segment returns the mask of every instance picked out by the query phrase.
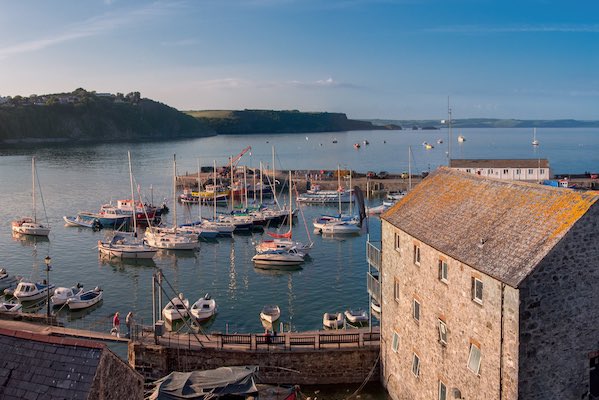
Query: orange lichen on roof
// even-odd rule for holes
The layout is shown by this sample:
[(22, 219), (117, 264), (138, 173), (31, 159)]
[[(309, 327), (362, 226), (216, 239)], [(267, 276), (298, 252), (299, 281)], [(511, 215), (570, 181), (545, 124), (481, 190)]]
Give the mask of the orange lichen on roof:
[(426, 244), (451, 257), (515, 287), (599, 199), (599, 192), (581, 192), (535, 184), (486, 178), (441, 167), (425, 179), (392, 208), (382, 215), (383, 219)]

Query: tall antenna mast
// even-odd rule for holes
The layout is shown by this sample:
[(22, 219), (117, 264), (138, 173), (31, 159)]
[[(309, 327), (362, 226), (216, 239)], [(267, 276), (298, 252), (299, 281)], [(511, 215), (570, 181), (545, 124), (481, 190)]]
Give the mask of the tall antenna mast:
[(452, 110), (450, 106), (450, 99), (448, 95), (448, 148), (448, 167), (450, 164), (451, 156), (451, 152), (452, 132)]

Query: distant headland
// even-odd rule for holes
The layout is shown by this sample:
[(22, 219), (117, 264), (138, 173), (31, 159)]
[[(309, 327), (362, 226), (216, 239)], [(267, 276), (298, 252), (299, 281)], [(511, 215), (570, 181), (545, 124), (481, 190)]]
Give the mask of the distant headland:
[[(222, 134), (271, 134), (350, 131), (355, 130), (421, 130), (440, 129), (448, 126), (440, 120), (386, 120), (382, 119), (362, 120), (350, 119), (343, 113), (319, 112), (301, 112), (297, 110), (225, 110), (181, 111), (156, 101), (141, 97), (140, 92), (122, 93), (98, 93), (80, 88), (68, 93), (6, 97), (0, 96), (0, 144), (103, 142), (132, 141), (152, 141), (204, 137)], [(599, 127), (599, 121), (559, 120), (528, 120), (479, 118), (452, 120), (452, 126), (456, 128), (497, 128), (552, 127), (572, 128), (577, 127)]]

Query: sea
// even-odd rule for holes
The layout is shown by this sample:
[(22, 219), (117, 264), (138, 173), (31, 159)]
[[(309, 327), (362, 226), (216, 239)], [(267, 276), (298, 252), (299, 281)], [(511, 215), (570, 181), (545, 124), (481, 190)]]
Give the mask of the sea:
[[(255, 268), (251, 261), (256, 243), (266, 237), (260, 232), (202, 243), (198, 251), (160, 251), (152, 264), (146, 264), (102, 260), (95, 245), (113, 231), (64, 227), (63, 215), (75, 215), (79, 211), (97, 211), (101, 205), (130, 197), (129, 170), (126, 153), (131, 152), (134, 181), (148, 202), (160, 203), (166, 201), (171, 210), (163, 222), (173, 225), (173, 154), (177, 160), (177, 174), (196, 173), (198, 162), (204, 166), (225, 165), (248, 145), (252, 148), (240, 160), (238, 164), (256, 168), (261, 164), (281, 170), (292, 169), (308, 173), (341, 168), (357, 171), (428, 172), (447, 164), (448, 156), (455, 158), (548, 158), (553, 174), (599, 172), (599, 128), (537, 128), (538, 146), (532, 146), (532, 129), (470, 129), (439, 130), (361, 131), (294, 134), (227, 135), (185, 140), (152, 142), (124, 142), (105, 144), (34, 144), (0, 147), (0, 265), (11, 273), (36, 282), (46, 278), (45, 256), (51, 256), (50, 282), (58, 286), (72, 287), (78, 283), (89, 289), (99, 286), (104, 290), (104, 301), (92, 309), (70, 314), (66, 309), (54, 310), (64, 325), (93, 330), (109, 330), (112, 317), (117, 310), (123, 316), (132, 310), (138, 322), (152, 324), (152, 276), (158, 267), (173, 288), (173, 296), (180, 292), (192, 302), (208, 293), (216, 300), (219, 314), (203, 328), (208, 332), (264, 332), (258, 315), (265, 304), (278, 304), (282, 313), (280, 321), (285, 330), (301, 331), (322, 329), (323, 312), (342, 312), (348, 309), (369, 309), (369, 299), (366, 288), (367, 265), (365, 251), (367, 240), (380, 240), (380, 219), (370, 217), (359, 236), (347, 237), (323, 237), (311, 231), (311, 220), (322, 214), (338, 212), (337, 206), (303, 206), (307, 228), (300, 218), (293, 227), (294, 239), (315, 241), (310, 259), (297, 271), (267, 271)], [(36, 210), (38, 219), (48, 222), (52, 229), (49, 238), (14, 237), (11, 232), (11, 220), (32, 214), (31, 157), (37, 159)], [(198, 206), (183, 207), (179, 204), (177, 210), (178, 224), (196, 219), (200, 213)], [(27, 311), (45, 313), (45, 305), (38, 304)], [(205, 216), (212, 214), (212, 208), (204, 206), (200, 212)], [(369, 199), (370, 205), (379, 205), (382, 199)], [(457, 135), (462, 135), (466, 140), (458, 144)], [(427, 150), (422, 143), (429, 143), (434, 147)]]

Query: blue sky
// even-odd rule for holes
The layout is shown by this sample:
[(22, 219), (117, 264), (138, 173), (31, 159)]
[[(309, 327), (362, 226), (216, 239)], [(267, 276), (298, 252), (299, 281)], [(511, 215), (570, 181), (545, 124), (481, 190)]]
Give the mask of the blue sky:
[(577, 2), (557, 0), (231, 0), (145, 1), (137, 0), (21, 1), (0, 0), (0, 96), (66, 92), (81, 87), (99, 92), (140, 91), (142, 95), (183, 110), (220, 109), (297, 109), (303, 111), (345, 112), (350, 118), (446, 119), (448, 96), (455, 118), (599, 119), (599, 1), (589, 0)]

